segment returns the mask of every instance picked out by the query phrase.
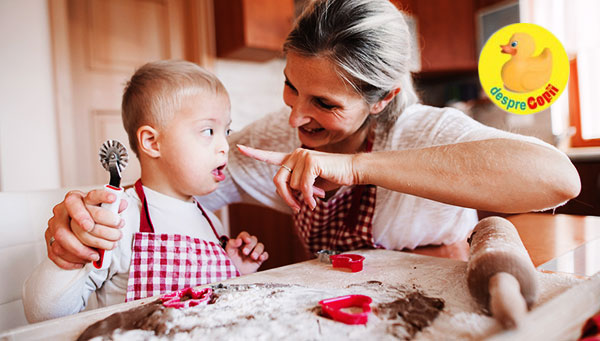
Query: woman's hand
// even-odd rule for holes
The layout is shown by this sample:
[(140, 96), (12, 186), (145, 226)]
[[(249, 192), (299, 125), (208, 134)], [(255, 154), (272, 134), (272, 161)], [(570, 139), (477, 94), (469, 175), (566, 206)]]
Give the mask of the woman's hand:
[[(101, 190), (93, 190), (86, 195), (79, 191), (71, 191), (65, 196), (65, 200), (54, 207), (53, 211), (54, 215), (48, 222), (48, 227), (44, 234), (47, 244), (48, 257), (58, 266), (67, 270), (81, 268), (87, 263), (98, 259), (98, 252), (90, 247), (112, 249), (121, 237), (121, 231), (114, 227), (121, 227), (125, 224), (120, 218), (109, 211), (96, 206), (102, 203), (112, 203), (115, 199), (114, 194)], [(127, 202), (122, 199), (119, 212), (127, 208)]]
[(342, 154), (326, 153), (299, 148), (290, 154), (256, 149), (238, 144), (238, 149), (245, 155), (258, 160), (282, 166), (273, 178), (278, 193), (293, 210), (297, 212), (300, 206), (291, 190), (302, 192), (305, 203), (313, 210), (316, 206), (316, 201), (314, 197), (325, 197), (325, 190), (335, 189), (341, 185), (350, 185), (358, 183), (358, 177), (354, 170), (354, 154)]

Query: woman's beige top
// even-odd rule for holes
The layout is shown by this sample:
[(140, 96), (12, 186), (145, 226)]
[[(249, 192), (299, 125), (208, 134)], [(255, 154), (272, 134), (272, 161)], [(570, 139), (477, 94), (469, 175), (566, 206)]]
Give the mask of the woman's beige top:
[[(291, 214), (291, 210), (276, 193), (272, 179), (279, 167), (256, 161), (240, 154), (235, 145), (241, 144), (257, 148), (282, 152), (290, 152), (302, 145), (296, 132), (288, 123), (289, 110), (284, 110), (264, 117), (231, 136), (229, 161), (226, 174), (227, 178), (214, 193), (198, 199), (204, 206), (214, 210), (226, 204), (237, 202), (246, 202), (264, 205)], [(389, 249), (414, 248), (421, 245), (440, 244), (450, 244), (467, 238), (477, 221), (476, 210), (449, 205), (379, 187), (376, 194), (376, 203), (373, 221), (373, 234), (375, 242)], [(383, 151), (414, 149), (496, 138), (516, 139), (546, 146), (555, 149), (554, 147), (536, 138), (510, 133), (486, 126), (472, 119), (463, 113), (453, 108), (438, 108), (416, 104), (405, 109), (391, 129), (387, 132), (378, 127), (372, 152)]]

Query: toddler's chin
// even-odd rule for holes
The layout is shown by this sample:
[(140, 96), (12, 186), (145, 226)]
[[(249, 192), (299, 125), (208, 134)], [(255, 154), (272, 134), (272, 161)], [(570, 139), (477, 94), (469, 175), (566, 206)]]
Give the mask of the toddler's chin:
[(201, 189), (197, 190), (195, 194), (192, 195), (195, 196), (199, 197), (208, 195), (212, 193), (218, 189), (219, 183), (215, 181), (214, 181), (212, 185), (213, 186), (205, 186)]

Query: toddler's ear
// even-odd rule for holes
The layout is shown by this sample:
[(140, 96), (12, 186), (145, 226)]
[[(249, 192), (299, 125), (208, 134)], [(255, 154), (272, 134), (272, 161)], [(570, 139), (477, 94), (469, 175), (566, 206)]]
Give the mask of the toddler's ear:
[(158, 142), (158, 131), (148, 125), (144, 125), (137, 129), (137, 140), (140, 153), (146, 154), (148, 156), (152, 158), (156, 158), (160, 156), (160, 150)]

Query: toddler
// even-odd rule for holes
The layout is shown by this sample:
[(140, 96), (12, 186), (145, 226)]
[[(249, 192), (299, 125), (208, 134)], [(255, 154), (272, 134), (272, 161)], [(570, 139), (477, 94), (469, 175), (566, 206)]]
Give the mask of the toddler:
[(47, 259), (37, 267), (24, 284), (23, 299), (26, 315), (30, 323), (79, 312), (88, 306), (104, 306), (147, 297), (222, 280), (254, 272), (268, 257), (262, 244), (257, 242), (255, 237), (243, 232), (234, 240), (220, 237), (221, 225), (214, 213), (203, 209), (193, 198), (211, 193), (225, 177), (223, 171), (227, 164), (229, 148), (227, 138), (231, 121), (229, 97), (223, 85), (215, 76), (193, 63), (182, 61), (160, 61), (146, 64), (136, 71), (126, 87), (122, 103), (122, 115), (132, 151), (137, 155), (141, 166), (141, 178), (123, 196), (128, 202), (128, 208), (121, 214), (124, 221), (123, 236), (109, 257), (110, 266), (100, 271), (89, 264), (79, 270), (63, 270)]

